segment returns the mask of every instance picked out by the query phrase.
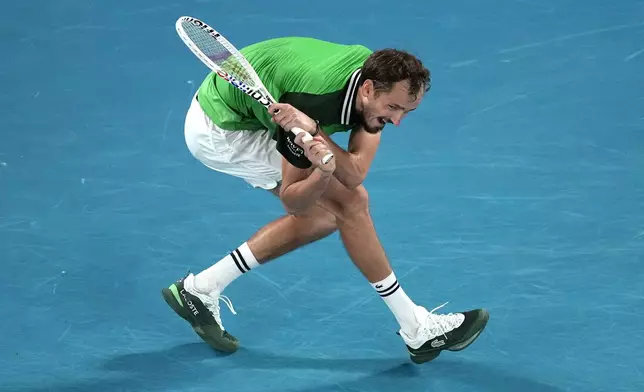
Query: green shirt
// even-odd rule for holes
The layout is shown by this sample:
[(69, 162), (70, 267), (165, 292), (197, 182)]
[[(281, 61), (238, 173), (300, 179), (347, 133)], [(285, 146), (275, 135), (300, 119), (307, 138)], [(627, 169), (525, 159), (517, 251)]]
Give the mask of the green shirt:
[[(350, 130), (355, 122), (355, 98), (362, 65), (372, 51), (361, 45), (346, 45), (328, 42), (312, 38), (298, 37), (288, 37), (268, 40), (245, 47), (240, 51), (256, 71), (261, 81), (277, 101), (290, 104), (320, 123), (325, 133), (330, 134), (340, 131)], [(198, 100), (205, 113), (216, 125), (226, 130), (270, 130), (273, 135), (277, 128), (265, 107), (212, 72), (206, 78), (198, 90)]]

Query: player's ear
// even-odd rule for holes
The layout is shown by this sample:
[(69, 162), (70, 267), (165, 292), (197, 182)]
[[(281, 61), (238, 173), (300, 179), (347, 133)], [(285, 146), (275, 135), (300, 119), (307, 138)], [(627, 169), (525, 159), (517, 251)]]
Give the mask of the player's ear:
[(371, 97), (374, 95), (375, 90), (373, 81), (369, 79), (365, 80), (362, 86), (363, 91), (366, 96)]

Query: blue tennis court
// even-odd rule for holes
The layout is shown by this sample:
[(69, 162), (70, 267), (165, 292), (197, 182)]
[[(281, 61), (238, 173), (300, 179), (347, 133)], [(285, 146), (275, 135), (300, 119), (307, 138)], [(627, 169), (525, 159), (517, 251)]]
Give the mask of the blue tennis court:
[[(346, 392), (369, 391), (619, 392), (644, 390), (644, 2), (552, 0), (413, 2), (358, 1), (352, 2), (168, 1), (5, 1), (1, 6), (0, 61), (0, 239), (2, 331), (0, 335), (0, 390), (9, 392), (214, 391)], [(375, 225), (402, 285), (414, 300), (430, 309), (449, 301), (445, 313), (486, 306), (492, 317), (482, 337), (465, 351), (445, 354), (423, 366), (412, 365), (390, 312), (346, 256), (337, 234), (266, 265), (233, 283), (226, 291), (239, 315), (222, 310), (225, 324), (243, 343), (235, 355), (218, 355), (163, 303), (159, 290), (189, 271), (197, 272), (210, 265), (284, 211), (276, 198), (233, 178), (207, 170), (188, 153), (183, 136), (184, 117), (196, 88), (208, 71), (177, 37), (173, 24), (180, 15), (196, 16), (214, 25), (238, 47), (276, 36), (301, 35), (377, 48), (396, 47), (417, 53), (432, 70), (433, 88), (419, 109), (398, 128), (389, 126), (367, 182)], [(346, 145), (346, 134), (334, 139)]]

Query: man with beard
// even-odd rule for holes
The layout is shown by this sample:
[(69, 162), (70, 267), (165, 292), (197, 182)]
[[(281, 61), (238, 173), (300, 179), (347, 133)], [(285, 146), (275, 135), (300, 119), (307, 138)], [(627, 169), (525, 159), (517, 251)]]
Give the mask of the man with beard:
[[(430, 87), (430, 73), (416, 57), (402, 50), (386, 49), (373, 52), (362, 45), (343, 45), (310, 38), (291, 37), (273, 39), (251, 45), (241, 50), (270, 92), (279, 102), (267, 109), (213, 73), (207, 76), (192, 102), (185, 121), (186, 142), (191, 153), (208, 168), (243, 179), (252, 186), (268, 190), (278, 196), (288, 213), (265, 226), (249, 239), (209, 268), (195, 275), (190, 273), (162, 290), (163, 298), (176, 313), (190, 323), (196, 333), (213, 348), (225, 352), (236, 352), (240, 342), (223, 327), (218, 301), (222, 301), (234, 312), (231, 301), (221, 293), (232, 281), (269, 261), (339, 230), (343, 245), (354, 264), (389, 308), (400, 327), (398, 331), (414, 363), (422, 363), (434, 359), (444, 350), (459, 351), (471, 344), (482, 332), (489, 317), (486, 310), (478, 309), (460, 313), (436, 314), (414, 303), (403, 290), (394, 273), (376, 234), (369, 211), (367, 190), (362, 185), (380, 142), (381, 132), (387, 123), (398, 125), (409, 112), (415, 110)], [(347, 150), (341, 148), (331, 138), (332, 133), (351, 131)], [(302, 141), (302, 135), (289, 132), (294, 127), (299, 127), (314, 136), (312, 141)], [(332, 152), (334, 158), (327, 162), (322, 158)]]

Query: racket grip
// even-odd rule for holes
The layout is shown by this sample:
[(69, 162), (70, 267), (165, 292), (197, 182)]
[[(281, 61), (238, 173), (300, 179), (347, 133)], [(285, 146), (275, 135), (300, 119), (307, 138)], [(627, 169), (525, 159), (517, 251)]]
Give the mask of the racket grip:
[[(304, 133), (304, 135), (302, 138), (303, 141), (306, 142), (313, 140), (313, 137), (307, 132), (302, 129), (297, 127), (294, 127), (290, 129), (296, 136), (300, 133)], [(333, 153), (330, 152), (324, 156), (322, 160), (322, 164), (327, 164), (334, 157)]]

